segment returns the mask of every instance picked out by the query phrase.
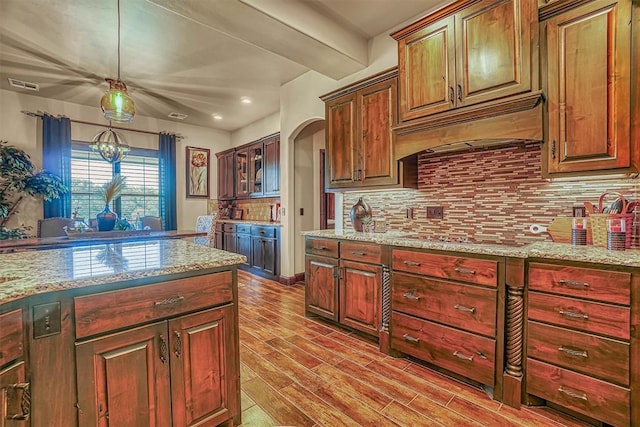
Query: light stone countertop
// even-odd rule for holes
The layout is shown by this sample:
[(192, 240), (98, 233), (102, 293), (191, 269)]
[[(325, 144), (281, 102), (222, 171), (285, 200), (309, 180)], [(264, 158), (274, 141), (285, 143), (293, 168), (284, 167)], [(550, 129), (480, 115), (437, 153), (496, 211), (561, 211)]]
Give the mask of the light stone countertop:
[(434, 240), (425, 240), (406, 232), (389, 231), (384, 233), (365, 233), (352, 231), (322, 230), (301, 232), (304, 236), (372, 242), (383, 245), (399, 246), (403, 247), (449, 251), (464, 253), (523, 258), (536, 258), (575, 261), (633, 267), (640, 267), (640, 250), (610, 251), (605, 248), (590, 246), (574, 246), (570, 244), (546, 242), (538, 242), (523, 246), (514, 246), (491, 244), (445, 242)]
[(236, 265), (247, 261), (245, 256), (208, 247), (193, 242), (193, 238), (187, 239), (169, 239), (114, 243), (67, 248), (19, 252), (0, 255), (0, 304), (37, 294), (158, 276)]
[(254, 220), (242, 220), (224, 219), (220, 219), (218, 218), (214, 221), (218, 222), (238, 224), (259, 225), (282, 227), (282, 224), (279, 222), (266, 221)]

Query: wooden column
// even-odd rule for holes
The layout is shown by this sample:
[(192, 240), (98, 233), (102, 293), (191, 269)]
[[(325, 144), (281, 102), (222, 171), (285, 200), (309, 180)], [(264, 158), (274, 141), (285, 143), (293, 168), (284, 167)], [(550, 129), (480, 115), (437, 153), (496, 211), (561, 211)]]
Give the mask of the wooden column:
[(525, 264), (524, 259), (508, 258), (506, 264), (506, 282), (507, 288), (506, 319), (505, 370), (503, 374), (503, 403), (515, 408), (520, 408), (521, 402), (523, 371), (523, 350), (524, 316)]

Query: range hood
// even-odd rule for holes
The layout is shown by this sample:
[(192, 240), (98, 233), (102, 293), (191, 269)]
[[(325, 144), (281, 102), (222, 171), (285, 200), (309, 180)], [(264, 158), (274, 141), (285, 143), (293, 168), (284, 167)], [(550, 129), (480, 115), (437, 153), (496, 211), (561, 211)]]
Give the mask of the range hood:
[(492, 147), (524, 142), (543, 141), (543, 125), (542, 110), (543, 98), (541, 90), (444, 112), (403, 123), (393, 128), (395, 136), (395, 158), (399, 160), (418, 153), (434, 153), (471, 150), (481, 147)]

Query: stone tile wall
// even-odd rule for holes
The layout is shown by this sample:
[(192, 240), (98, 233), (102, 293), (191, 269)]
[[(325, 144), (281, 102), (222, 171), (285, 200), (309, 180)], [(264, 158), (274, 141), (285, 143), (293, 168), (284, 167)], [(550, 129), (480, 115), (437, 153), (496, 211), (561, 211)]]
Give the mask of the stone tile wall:
[[(529, 225), (533, 223), (549, 225), (556, 216), (572, 216), (572, 208), (588, 201), (597, 204), (600, 194), (609, 191), (619, 191), (628, 199), (640, 199), (640, 183), (638, 179), (604, 179), (544, 180), (541, 173), (541, 151), (539, 143), (483, 151), (464, 153), (453, 153), (438, 157), (420, 156), (418, 163), (419, 190), (403, 190), (344, 193), (344, 206), (345, 228), (351, 228), (349, 217), (350, 208), (361, 196), (372, 208), (374, 220), (385, 220), (388, 229), (438, 235), (446, 234), (452, 237), (468, 237), (473, 240), (489, 243), (524, 244), (542, 240), (552, 240), (547, 234), (534, 235), (529, 232)], [(426, 219), (426, 206), (442, 206), (444, 210), (444, 219)], [(406, 219), (406, 208), (414, 208), (414, 219)]]

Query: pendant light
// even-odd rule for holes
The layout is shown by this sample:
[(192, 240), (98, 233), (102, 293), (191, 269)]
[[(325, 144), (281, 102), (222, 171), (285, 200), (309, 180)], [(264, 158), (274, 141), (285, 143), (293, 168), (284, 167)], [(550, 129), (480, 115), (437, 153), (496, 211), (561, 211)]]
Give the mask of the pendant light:
[(123, 137), (112, 128), (110, 121), (108, 129), (100, 132), (93, 139), (93, 143), (90, 147), (95, 151), (97, 151), (104, 160), (110, 163), (118, 163), (125, 157), (130, 148)]
[(128, 94), (126, 84), (120, 78), (120, 0), (117, 0), (117, 32), (118, 36), (117, 41), (117, 79), (108, 78), (104, 79), (110, 84), (108, 90), (101, 99), (100, 105), (105, 117), (110, 121), (123, 122), (131, 122), (135, 114), (135, 106), (133, 100)]

